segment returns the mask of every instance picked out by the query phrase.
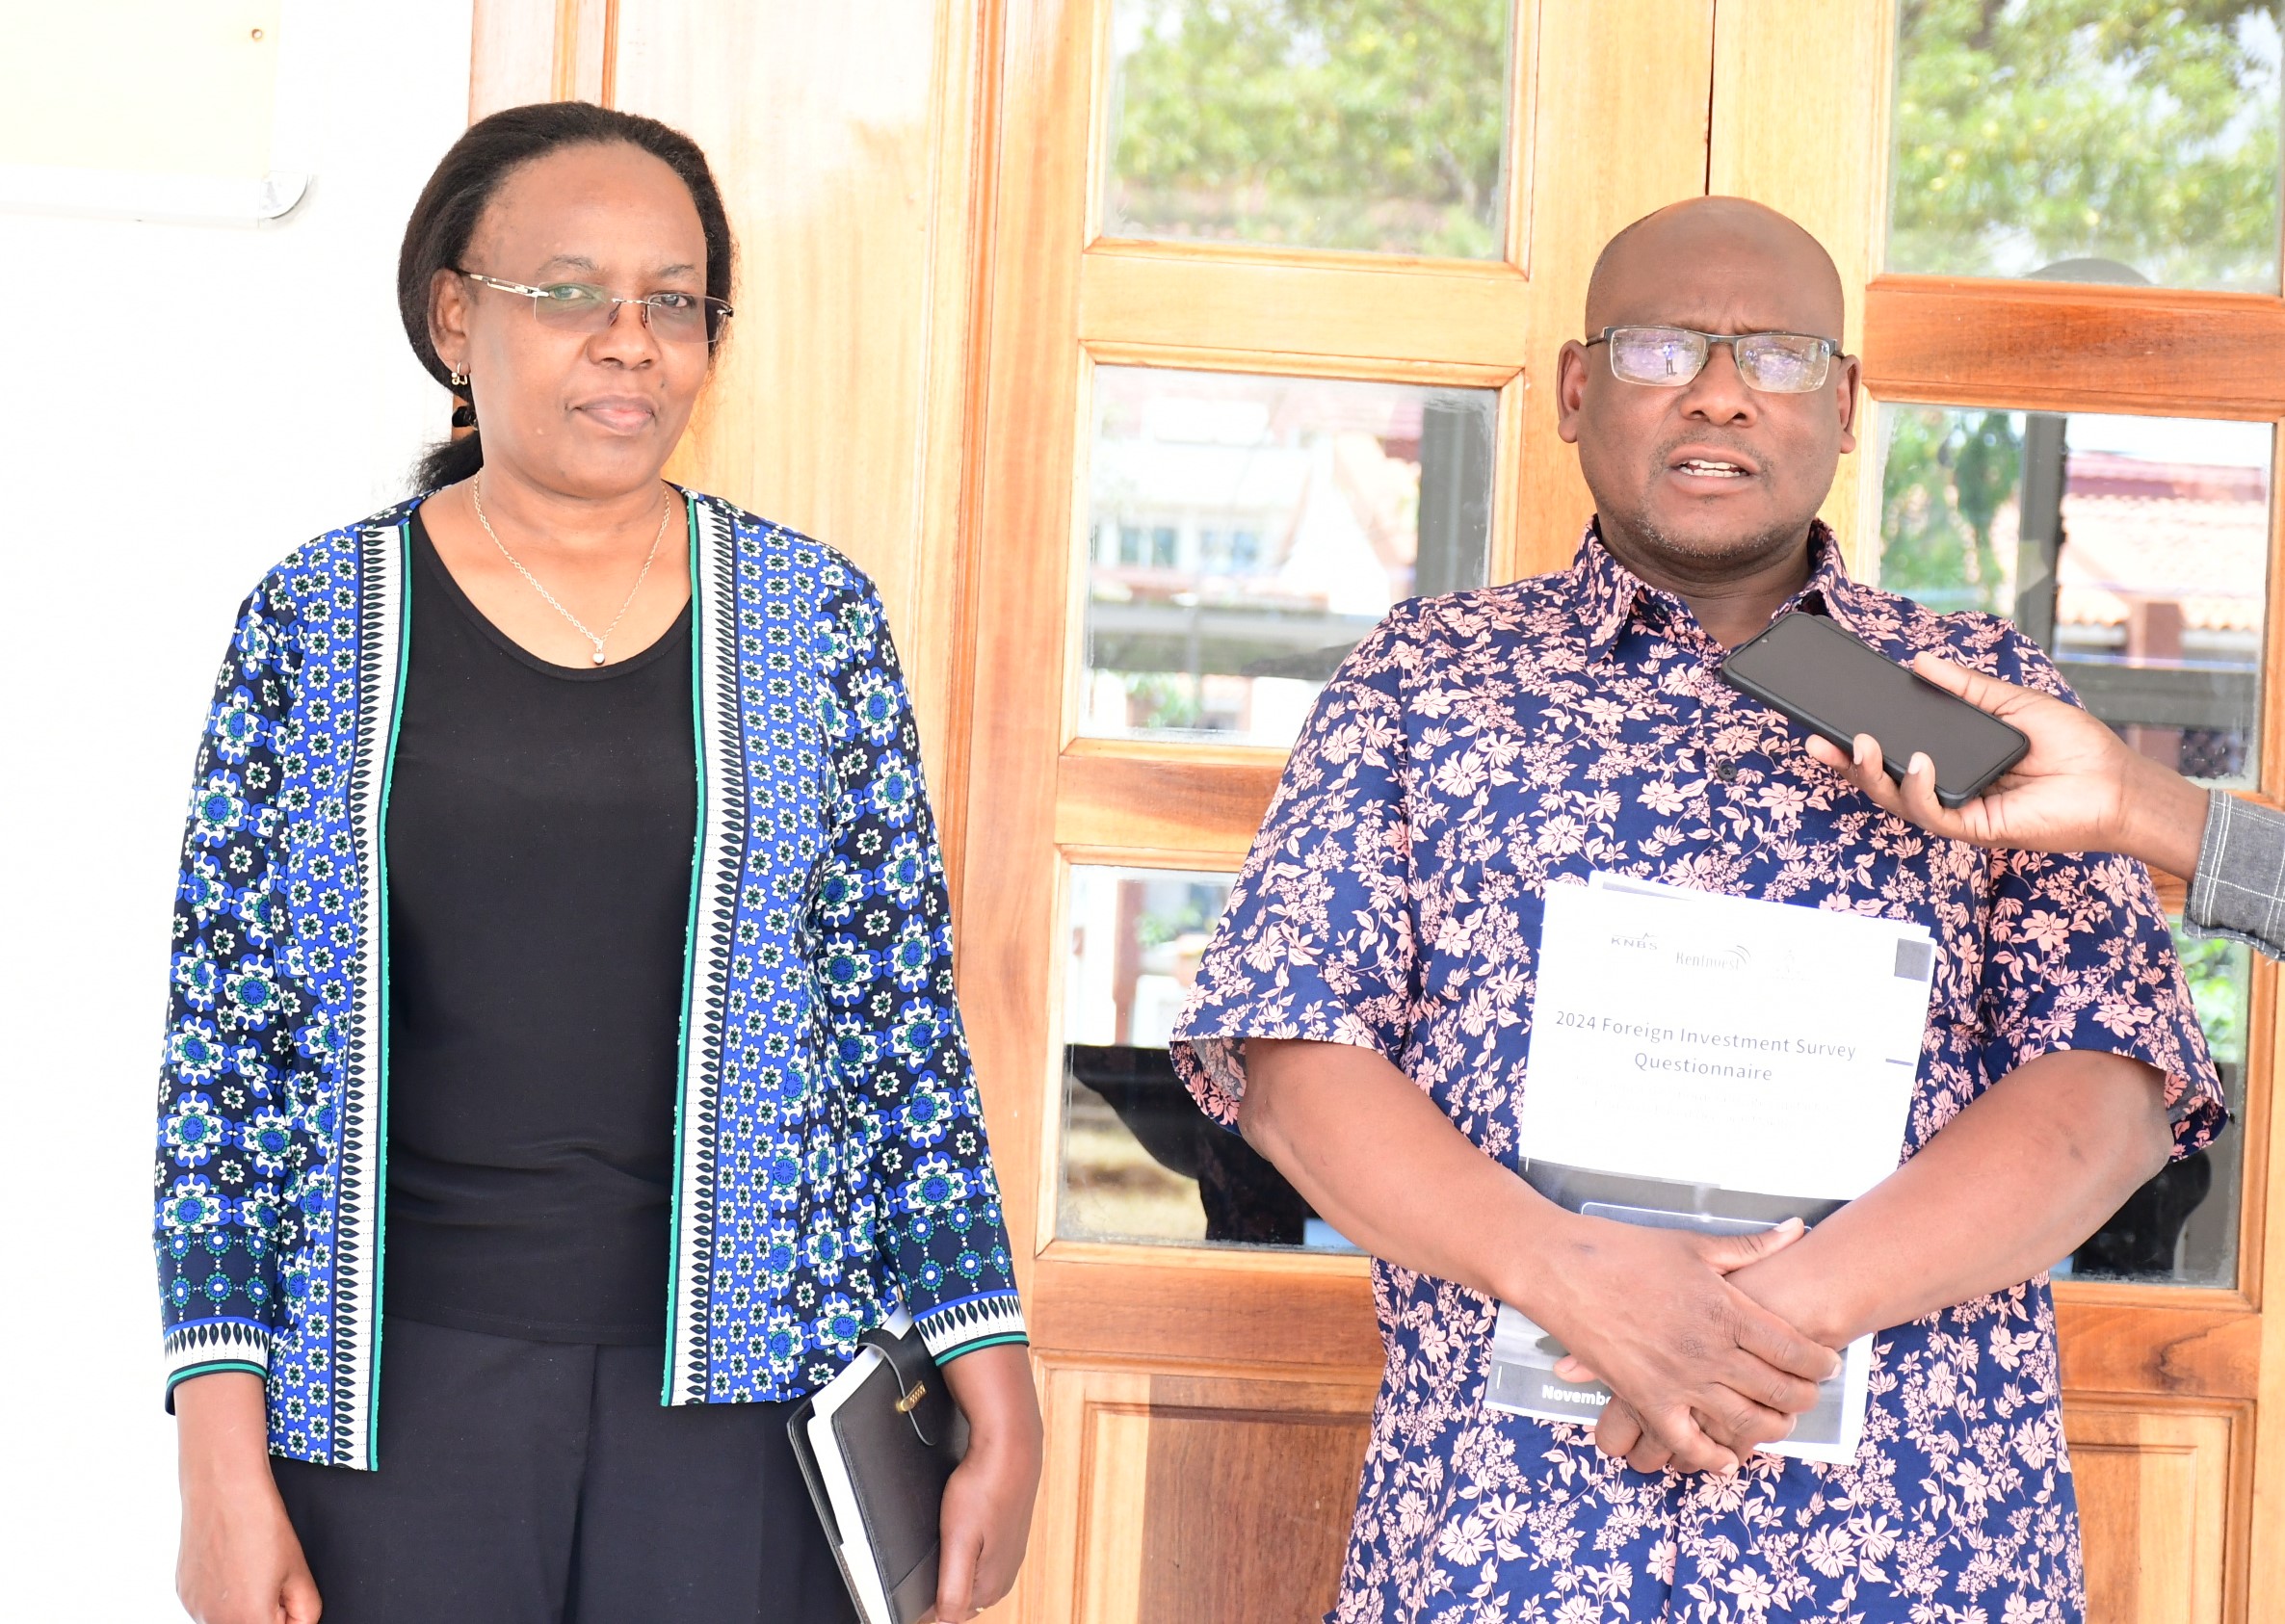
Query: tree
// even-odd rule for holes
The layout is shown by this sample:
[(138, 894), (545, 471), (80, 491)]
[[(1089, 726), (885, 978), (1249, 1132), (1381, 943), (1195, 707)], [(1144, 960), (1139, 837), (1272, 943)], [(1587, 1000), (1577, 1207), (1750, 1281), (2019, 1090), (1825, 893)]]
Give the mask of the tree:
[[(1909, 272), (2018, 275), (2065, 258), (2099, 257), (2123, 262), (2153, 282), (2181, 286), (2273, 288), (2277, 264), (2279, 164), (2279, 0), (1902, 0), (1894, 127), (1889, 269)], [(1990, 534), (1993, 511), (2012, 497), (2020, 467), (2019, 447), (2004, 414), (1891, 407), (1882, 478), (1881, 583), (1939, 606), (2008, 612)]]
[(2021, 438), (2009, 412), (1957, 413), (1936, 407), (1895, 406), (1883, 414), (1888, 448), (1882, 470), (1879, 578), (1883, 587), (1915, 596), (1940, 612), (1973, 609), (2005, 616), (2013, 610), (2009, 562), (2002, 559), (1992, 534), (1998, 513), (2015, 495), (2021, 468)]
[(1120, 56), (1116, 87), (1111, 230), (1115, 233), (1220, 236), (1301, 246), (1484, 257), (1501, 251), (1510, 0), (1120, 0), (1118, 26), (1139, 26), (1134, 45)]
[(2020, 275), (2056, 260), (2081, 256), (2119, 259), (2163, 285), (2274, 290), (2279, 230), (2278, 0), (1903, 0), (1892, 167), (1891, 270)]

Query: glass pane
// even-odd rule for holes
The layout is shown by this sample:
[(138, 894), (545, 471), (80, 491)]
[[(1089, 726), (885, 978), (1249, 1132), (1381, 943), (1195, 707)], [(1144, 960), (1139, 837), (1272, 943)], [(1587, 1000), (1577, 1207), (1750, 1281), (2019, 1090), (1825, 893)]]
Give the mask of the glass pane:
[(2199, 6), (2119, 4), (2114, 0), (1907, 0), (1901, 6), (1891, 176), (1890, 269), (1903, 272), (2159, 283), (2169, 286), (2275, 291), (2279, 236), (2279, 7), (2276, 0), (2233, 0)]
[(1102, 366), (1097, 371), (1088, 553), (1087, 673), (1081, 730), (1092, 736), (1213, 738), (1216, 742), (1288, 746), (1340, 658), (1401, 598), (1481, 586), (1485, 579), (1496, 393), (1379, 383)]
[(2241, 1195), (2246, 1020), (2249, 1002), (2250, 952), (2237, 943), (2183, 937), (2176, 920), (2176, 940), (2200, 1020), (2223, 1081), (2230, 1108), (2241, 1116), (2210, 1149), (2170, 1165), (2146, 1185), (2056, 1271), (2061, 1275), (2198, 1286), (2234, 1287)]
[(1503, 251), (1511, 0), (1115, 0), (1112, 23), (1114, 52), (1103, 232), (1114, 237), (1186, 238), (1470, 258), (1498, 258)]
[(1883, 405), (1879, 584), (1943, 611), (1978, 609), (2009, 616), (2051, 651), (2085, 703), (2144, 753), (2194, 777), (2239, 787), (2255, 781), (2269, 527), (2271, 425)]
[(1058, 1234), (1072, 1239), (1232, 1244), (1353, 1249), (1325, 1224), (1269, 1163), (1200, 1112), (1176, 1078), (1166, 1046), (1230, 889), (1231, 875), (1076, 865), (1071, 871), (1065, 1011), (1065, 1101)]

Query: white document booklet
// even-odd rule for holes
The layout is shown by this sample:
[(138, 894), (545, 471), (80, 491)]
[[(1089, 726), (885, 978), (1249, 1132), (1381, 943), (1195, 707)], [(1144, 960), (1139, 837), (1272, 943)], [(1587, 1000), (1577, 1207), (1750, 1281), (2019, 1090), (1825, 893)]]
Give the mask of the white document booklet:
[[(1548, 886), (1519, 1142), (1523, 1177), (1568, 1210), (1615, 1220), (1720, 1235), (1758, 1231), (1797, 1216), (1812, 1225), (1895, 1170), (1901, 1158), (1938, 951), (1925, 929), (1913, 923), (1696, 892), (1596, 873), (1588, 884)], [(1553, 1373), (1564, 1350), (1543, 1328), (1505, 1303), (1499, 1309), (1486, 1403), (1549, 1420), (1591, 1421), (1611, 1395), (1601, 1383), (1566, 1383)], [(1871, 1337), (1845, 1349), (1843, 1368), (1774, 1453), (1831, 1463), (1852, 1459), (1863, 1428)]]

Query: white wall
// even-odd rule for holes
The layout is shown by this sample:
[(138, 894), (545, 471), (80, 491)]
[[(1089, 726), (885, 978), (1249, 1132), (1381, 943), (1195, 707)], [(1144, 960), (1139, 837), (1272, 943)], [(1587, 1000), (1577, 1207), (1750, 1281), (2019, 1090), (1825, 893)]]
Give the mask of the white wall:
[(13, 673), (0, 699), (0, 1618), (137, 1623), (180, 1618), (171, 1586), (176, 1517), (171, 1424), (159, 1404), (157, 1308), (148, 1236), (153, 1114), (169, 906), (195, 741), (235, 608), (265, 568), (304, 538), (393, 500), (420, 445), (442, 432), (447, 401), (413, 362), (397, 322), (392, 285), (399, 234), (421, 183), (466, 119), (472, 0), (288, 0), (278, 70), (281, 118), (309, 109), (313, 187), (296, 214), (260, 230), (0, 215), (0, 662)]

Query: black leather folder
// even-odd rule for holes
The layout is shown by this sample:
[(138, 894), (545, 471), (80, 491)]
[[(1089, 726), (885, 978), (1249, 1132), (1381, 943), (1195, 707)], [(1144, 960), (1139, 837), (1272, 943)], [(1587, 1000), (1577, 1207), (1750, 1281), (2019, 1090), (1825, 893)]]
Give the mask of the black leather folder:
[[(939, 1550), (939, 1515), (944, 1487), (967, 1446), (968, 1428), (917, 1331), (906, 1328), (901, 1335), (884, 1327), (867, 1333), (863, 1340), (878, 1360), (860, 1350), (855, 1361), (870, 1365), (826, 1418), (829, 1444), (812, 1438), (819, 1399), (839, 1388), (850, 1373), (796, 1406), (787, 1423), (791, 1444), (860, 1617), (868, 1624), (911, 1624), (930, 1616), (936, 1591)], [(854, 1500), (854, 1519), (837, 1510), (832, 1480), (837, 1472), (846, 1487), (843, 1509)], [(866, 1557), (880, 1585), (877, 1595), (862, 1577)]]

